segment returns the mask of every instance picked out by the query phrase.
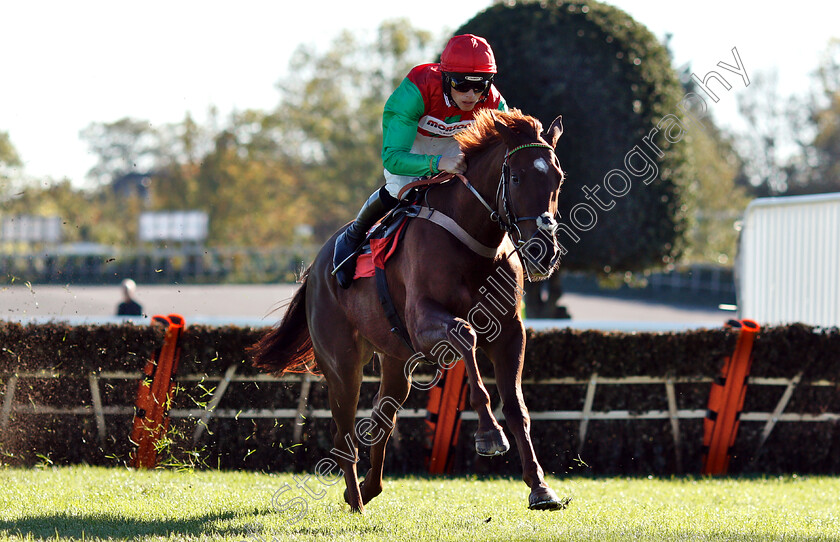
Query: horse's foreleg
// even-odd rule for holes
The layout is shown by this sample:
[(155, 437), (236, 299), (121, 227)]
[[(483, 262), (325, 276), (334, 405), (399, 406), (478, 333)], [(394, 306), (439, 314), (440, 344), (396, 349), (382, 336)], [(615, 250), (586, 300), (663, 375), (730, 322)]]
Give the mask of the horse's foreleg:
[(470, 325), (465, 321), (459, 318), (455, 318), (449, 332), (451, 343), (460, 353), (465, 364), (470, 392), (470, 405), (477, 413), (479, 420), (478, 428), (475, 434), (475, 447), (478, 454), (484, 456), (493, 456), (506, 453), (510, 446), (501, 427), (496, 420), (491, 409), (490, 398), (479, 371), (476, 358), (476, 351), (477, 335)]
[(417, 347), (426, 354), (430, 361), (436, 361), (438, 366), (448, 370), (458, 357), (464, 360), (470, 391), (470, 404), (478, 416), (478, 429), (476, 433), (476, 450), (479, 455), (490, 456), (503, 454), (510, 448), (503, 431), (491, 411), (489, 395), (479, 372), (475, 354), (477, 335), (468, 322), (460, 318), (456, 318), (434, 302), (427, 301), (419, 304), (414, 337)]
[(522, 395), (521, 384), (525, 340), (524, 331), (508, 341), (500, 341), (485, 348), (494, 364), (497, 387), (503, 402), (503, 411), (506, 423), (516, 442), (523, 469), (523, 480), (531, 490), (529, 497), (529, 507), (533, 509), (558, 509), (565, 508), (569, 499), (561, 500), (544, 480), (544, 472), (536, 456), (530, 436), (530, 417)]
[(361, 495), (364, 505), (382, 492), (383, 487), (382, 483), (384, 458), (387, 443), (392, 433), (398, 412), (408, 395), (410, 388), (409, 382), (404, 373), (402, 361), (397, 358), (381, 358), (382, 373), (379, 391), (376, 398), (371, 418), (357, 427), (362, 434), (357, 435), (363, 442), (371, 446), (370, 451), (371, 467), (361, 485)]

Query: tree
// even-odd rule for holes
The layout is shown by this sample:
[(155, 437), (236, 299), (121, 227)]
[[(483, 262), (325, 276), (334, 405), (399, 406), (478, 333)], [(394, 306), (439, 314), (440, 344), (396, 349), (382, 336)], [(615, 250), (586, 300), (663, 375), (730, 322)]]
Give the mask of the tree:
[(808, 112), (802, 101), (794, 97), (784, 97), (778, 89), (778, 77), (775, 71), (755, 73), (751, 78), (750, 91), (738, 94), (738, 108), (748, 127), (737, 137), (737, 147), (740, 155), (744, 157), (744, 172), (747, 182), (744, 186), (754, 195), (760, 197), (774, 196), (786, 194), (794, 185), (807, 184), (803, 158), (807, 151), (808, 139), (812, 131), (807, 120)]
[(383, 182), (381, 158), (381, 112), (386, 99), (412, 65), (432, 55), (426, 53), (432, 37), (426, 32), (416, 30), (406, 21), (387, 21), (380, 26), (376, 40), (367, 44), (348, 32), (341, 34), (324, 54), (305, 46), (298, 49), (289, 65), (289, 75), (279, 82), (281, 99), (277, 108), (268, 112), (250, 110), (232, 115), (228, 124), (220, 130), (198, 126), (188, 118), (178, 125), (157, 130), (162, 145), (153, 177), (153, 207), (203, 209), (210, 214), (209, 244), (228, 245), (269, 246), (296, 242), (296, 225), (314, 226), (315, 241), (323, 241), (350, 218), (370, 193)]
[(819, 94), (813, 98), (810, 118), (814, 126), (815, 134), (812, 143), (814, 155), (810, 163), (814, 165), (808, 180), (808, 192), (812, 193), (840, 191), (840, 39), (832, 39), (828, 46), (817, 73)]
[(236, 138), (235, 130), (222, 132), (217, 138), (215, 150), (205, 157), (198, 171), (197, 180), (211, 211), (210, 239), (214, 244), (248, 246), (268, 246), (280, 244), (291, 244), (294, 240), (294, 230), (300, 219), (307, 220), (306, 206), (301, 202), (301, 192), (298, 181), (282, 156), (259, 153), (248, 144), (244, 144)]
[[(737, 247), (738, 233), (734, 225), (749, 202), (749, 190), (742, 184), (745, 177), (743, 160), (736, 150), (732, 136), (717, 126), (713, 118), (709, 116), (703, 119), (703, 129), (691, 131), (686, 138), (694, 178), (690, 185), (690, 197), (686, 198), (686, 236), (685, 248), (681, 258), (681, 263), (710, 263), (720, 265), (731, 265), (734, 260)], [(685, 94), (700, 92), (691, 76), (692, 72), (689, 64), (681, 69), (680, 79)]]
[[(189, 115), (178, 124), (155, 126), (144, 120), (124, 118), (112, 123), (92, 123), (81, 134), (99, 160), (89, 174), (99, 182), (88, 192), (78, 192), (80, 209), (99, 206), (89, 217), (96, 218), (97, 232), (125, 232), (120, 242), (130, 243), (136, 234), (136, 218), (144, 204), (136, 200), (120, 202), (109, 189), (112, 182), (127, 173), (148, 173), (151, 178), (151, 199), (148, 210), (205, 210), (210, 216), (209, 245), (274, 246), (295, 242), (297, 224), (315, 226), (315, 240), (322, 241), (353, 216), (370, 192), (382, 183), (381, 144), (381, 112), (386, 99), (414, 63), (432, 60), (430, 33), (414, 29), (408, 21), (402, 20), (383, 22), (375, 39), (365, 43), (350, 33), (343, 33), (324, 54), (306, 46), (299, 49), (290, 65), (290, 75), (280, 81), (280, 104), (270, 112), (250, 110), (234, 114), (219, 127), (213, 111), (208, 125), (199, 125)], [(44, 192), (35, 188), (25, 202), (31, 207)], [(126, 203), (125, 213), (119, 214), (120, 203)]]
[(124, 198), (119, 200), (109, 191), (104, 189), (87, 191), (76, 188), (67, 178), (57, 182), (31, 183), (23, 187), (15, 197), (4, 203), (3, 211), (12, 216), (21, 215), (57, 216), (62, 220), (62, 237), (65, 242), (87, 241), (109, 245), (129, 245), (137, 236), (137, 220), (141, 206), (137, 198)]
[(21, 162), (16, 150), (9, 137), (8, 133), (0, 131), (0, 166), (5, 167), (16, 167), (21, 165)]
[(101, 185), (107, 184), (119, 177), (132, 172), (147, 173), (151, 171), (161, 157), (162, 149), (167, 148), (161, 143), (161, 133), (146, 120), (132, 119), (127, 117), (111, 123), (92, 123), (80, 132), (80, 137), (88, 142), (90, 149), (98, 158), (98, 162), (87, 174)]
[(11, 190), (11, 182), (14, 176), (13, 169), (20, 167), (22, 163), (18, 154), (9, 137), (8, 133), (0, 131), (0, 201), (4, 200), (8, 197)]
[(711, 119), (705, 119), (706, 129), (692, 132), (687, 142), (691, 152), (692, 168), (696, 175), (692, 188), (692, 196), (689, 206), (685, 248), (681, 261), (685, 263), (710, 263), (722, 265), (732, 265), (736, 252), (738, 233), (734, 226), (749, 202), (749, 197), (744, 187), (736, 184), (741, 168), (741, 159), (735, 151), (729, 138), (716, 127)]
[[(458, 29), (456, 33), (473, 33), (487, 38), (495, 52), (499, 73), (494, 80), (509, 104), (539, 118), (546, 126), (557, 115), (562, 113), (565, 131), (555, 151), (567, 176), (561, 193), (559, 241), (568, 252), (561, 258), (562, 271), (593, 271), (602, 275), (618, 276), (674, 263), (683, 249), (688, 222), (686, 214), (691, 198), (692, 172), (688, 145), (676, 138), (674, 144), (665, 143), (661, 134), (654, 140), (661, 153), (654, 152), (643, 140), (666, 114), (682, 116), (676, 105), (683, 95), (668, 52), (648, 30), (621, 10), (593, 0), (551, 3), (528, 1), (493, 5)], [(563, 317), (555, 302), (562, 295), (561, 274), (555, 274), (551, 280), (528, 287), (526, 300), (528, 317)]]
[(829, 43), (814, 78), (813, 90), (809, 96), (781, 96), (775, 72), (759, 73), (753, 78), (752, 91), (739, 96), (739, 109), (748, 124), (747, 130), (739, 136), (739, 148), (745, 159), (745, 168), (754, 194), (758, 196), (797, 195), (840, 191), (840, 40), (834, 38)]
[(161, 139), (166, 145), (152, 175), (152, 208), (158, 210), (177, 210), (190, 209), (206, 211), (210, 219), (207, 244), (217, 246), (241, 246), (264, 247), (291, 244), (296, 240), (294, 230), (299, 221), (308, 221), (308, 202), (304, 201), (300, 178), (291, 162), (269, 138), (265, 125), (266, 113), (257, 111), (232, 114), (222, 130), (196, 124), (188, 115), (182, 123), (160, 128)]
[(677, 140), (669, 146), (660, 133), (654, 140), (662, 150), (661, 156), (642, 141), (665, 115), (682, 115), (677, 106), (683, 94), (667, 51), (646, 28), (619, 9), (593, 1), (585, 0), (558, 3), (518, 2), (514, 5), (497, 4), (483, 11), (456, 31), (484, 36), (495, 50), (499, 72), (495, 80), (509, 104), (541, 119), (545, 126), (558, 114), (563, 114), (565, 132), (556, 152), (567, 177), (561, 194), (560, 211), (563, 226), (557, 235), (569, 253), (561, 258), (564, 270), (633, 271), (674, 263), (680, 252), (686, 227), (685, 202), (692, 178), (687, 145)]

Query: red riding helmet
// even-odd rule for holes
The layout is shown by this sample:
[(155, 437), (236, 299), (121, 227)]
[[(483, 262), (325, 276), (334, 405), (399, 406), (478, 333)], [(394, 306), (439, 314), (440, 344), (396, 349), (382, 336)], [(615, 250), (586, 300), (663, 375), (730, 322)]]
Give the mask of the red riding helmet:
[(441, 71), (449, 73), (486, 73), (493, 74), (497, 73), (496, 63), (492, 49), (484, 38), (470, 34), (465, 34), (452, 37), (441, 54)]

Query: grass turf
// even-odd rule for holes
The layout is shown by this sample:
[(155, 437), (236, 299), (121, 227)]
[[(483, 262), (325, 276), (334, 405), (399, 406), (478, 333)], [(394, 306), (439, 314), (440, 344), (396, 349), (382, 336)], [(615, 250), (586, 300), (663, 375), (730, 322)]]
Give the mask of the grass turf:
[[(350, 513), (341, 499), (343, 480), (328, 488), (312, 477), (305, 484), (318, 498), (306, 495), (290, 474), (204, 471), (186, 472), (80, 467), (0, 470), (0, 540), (176, 540), (180, 541), (365, 540), (388, 541), (629, 540), (840, 540), (840, 477), (729, 478), (549, 478), (558, 494), (574, 498), (566, 511), (538, 512), (527, 510), (527, 488), (520, 480), (500, 479), (407, 477), (386, 479), (384, 493), (369, 503), (365, 516)], [(291, 488), (274, 498), (278, 508), (300, 496), (289, 509), (278, 513), (271, 499), (286, 483)]]

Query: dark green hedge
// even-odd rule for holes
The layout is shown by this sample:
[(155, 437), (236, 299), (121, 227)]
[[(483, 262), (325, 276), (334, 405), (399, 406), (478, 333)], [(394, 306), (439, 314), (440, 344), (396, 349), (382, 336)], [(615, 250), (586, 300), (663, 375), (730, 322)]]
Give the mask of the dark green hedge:
[[(70, 326), (62, 324), (27, 325), (0, 322), (0, 397), (5, 397), (9, 375), (45, 370), (59, 372), (61, 378), (19, 379), (15, 405), (38, 404), (59, 408), (91, 404), (87, 375), (107, 371), (139, 371), (162, 341), (162, 329), (143, 325)], [(529, 333), (524, 378), (572, 377), (587, 380), (594, 371), (603, 377), (647, 376), (715, 377), (735, 344), (736, 333), (722, 328), (674, 333), (611, 333), (568, 329)], [(212, 419), (197, 448), (190, 443), (195, 420), (173, 420), (173, 444), (163, 458), (171, 464), (191, 464), (232, 469), (307, 470), (329, 453), (329, 419), (298, 420), (240, 419)], [(532, 437), (545, 470), (556, 473), (585, 472), (604, 474), (666, 474), (678, 472), (669, 421), (591, 421), (580, 459), (577, 455), (579, 422), (573, 421), (536, 421), (532, 423)], [(17, 413), (0, 435), (0, 464), (29, 465), (48, 459), (56, 463), (122, 464), (129, 454), (130, 415), (106, 415), (108, 439), (99, 443), (94, 417)], [(804, 423), (779, 422), (758, 458), (752, 458), (764, 423), (742, 422), (731, 472), (799, 472), (840, 473), (840, 428), (836, 422)], [(837, 329), (819, 330), (802, 325), (763, 329), (755, 340), (752, 376), (790, 377), (804, 370), (804, 380), (840, 381), (840, 333)], [(188, 326), (183, 334), (180, 373), (219, 376), (232, 364), (238, 364), (238, 374), (258, 374), (247, 361), (245, 350), (266, 330), (231, 327)], [(300, 387), (294, 382), (232, 382), (218, 408), (223, 409), (295, 408)], [(663, 385), (598, 385), (593, 407), (595, 411), (668, 409)], [(392, 473), (424, 471), (425, 421), (402, 418), (388, 448), (386, 467)], [(464, 422), (455, 456), (456, 472), (518, 474), (520, 467), (516, 452), (495, 459), (478, 458), (473, 451), (474, 422)], [(525, 386), (524, 393), (530, 411), (581, 410), (587, 387), (583, 384), (571, 386)], [(840, 412), (840, 389), (836, 386), (813, 387), (802, 385), (795, 392), (787, 410), (806, 413)], [(702, 420), (681, 420), (683, 471), (699, 473), (703, 433)], [(100, 387), (104, 406), (133, 405), (137, 381), (102, 380)], [(174, 408), (195, 408), (207, 402), (215, 382), (182, 381)], [(750, 386), (744, 410), (770, 412), (785, 390), (780, 386)], [(683, 383), (676, 386), (678, 409), (706, 409), (709, 383)], [(309, 397), (309, 408), (328, 408), (326, 386), (315, 382)], [(359, 408), (369, 408), (378, 385), (364, 383)], [(414, 390), (404, 407), (425, 409), (426, 393)], [(301, 444), (293, 445), (294, 423), (304, 423)], [(481, 360), (484, 375), (493, 375), (488, 361)], [(498, 401), (495, 389), (490, 389), (494, 404)], [(368, 365), (367, 374), (375, 374), (375, 367)]]
[[(681, 249), (688, 219), (684, 205), (691, 202), (692, 158), (687, 140), (668, 145), (660, 133), (654, 140), (665, 152), (661, 158), (646, 147), (642, 140), (666, 114), (684, 117), (677, 106), (684, 94), (667, 50), (646, 27), (620, 9), (594, 0), (496, 2), (456, 30), (456, 34), (471, 33), (485, 37), (493, 48), (499, 69), (494, 81), (510, 105), (539, 118), (546, 127), (558, 115), (562, 115), (565, 131), (555, 151), (567, 176), (559, 203), (560, 221), (570, 227), (571, 210), (579, 203), (590, 204), (597, 215), (597, 226), (588, 231), (575, 230), (581, 241), (576, 243), (563, 232), (558, 237), (569, 251), (562, 259), (565, 270), (606, 271), (639, 271), (674, 261)], [(613, 169), (626, 169), (625, 156), (637, 145), (656, 163), (659, 174), (648, 186), (634, 176), (631, 191), (622, 197), (610, 198), (603, 185), (597, 195), (607, 207), (614, 200), (614, 206), (607, 212), (586, 197), (580, 188), (601, 186), (605, 175)]]

